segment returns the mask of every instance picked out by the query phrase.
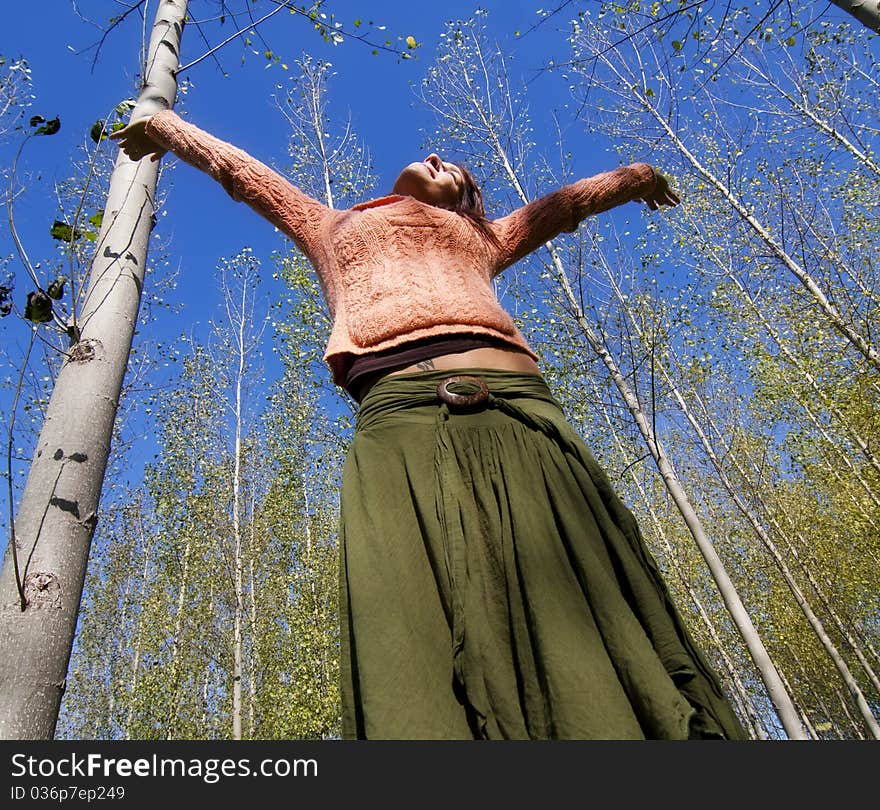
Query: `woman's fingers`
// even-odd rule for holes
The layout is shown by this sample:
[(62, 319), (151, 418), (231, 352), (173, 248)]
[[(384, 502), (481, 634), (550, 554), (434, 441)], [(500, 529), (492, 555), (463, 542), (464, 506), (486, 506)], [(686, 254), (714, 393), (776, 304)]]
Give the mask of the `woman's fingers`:
[(109, 137), (112, 140), (116, 140), (125, 141), (140, 137), (146, 137), (145, 129), (146, 119), (139, 119), (110, 134)]
[(138, 161), (150, 155), (151, 161), (155, 162), (161, 159), (166, 150), (161, 150), (155, 147), (146, 148), (136, 145), (132, 145), (121, 142), (120, 147), (125, 154), (133, 161)]
[(146, 134), (145, 127), (147, 119), (140, 119), (109, 135), (109, 139), (117, 141), (120, 149), (133, 161), (138, 161), (150, 154), (152, 162), (160, 160), (167, 150), (160, 147)]
[(652, 196), (643, 198), (651, 210), (655, 210), (664, 205), (671, 207), (680, 204), (680, 198), (677, 193), (667, 187), (657, 190)]
[(669, 179), (661, 173), (655, 170), (656, 184), (654, 192), (650, 198), (646, 198), (646, 202), (648, 203), (651, 210), (655, 210), (662, 205), (674, 206), (680, 203), (680, 199), (677, 193), (672, 190)]

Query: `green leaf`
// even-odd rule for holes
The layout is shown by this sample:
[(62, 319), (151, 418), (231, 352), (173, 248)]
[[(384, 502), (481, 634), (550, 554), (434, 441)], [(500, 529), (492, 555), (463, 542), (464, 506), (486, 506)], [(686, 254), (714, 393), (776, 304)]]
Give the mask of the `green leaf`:
[(416, 39), (411, 35), (406, 37), (405, 41), (408, 48), (413, 49), (418, 47)]
[(106, 126), (104, 120), (97, 120), (92, 126), (90, 130), (90, 137), (95, 143), (99, 143), (107, 137)]
[(64, 290), (64, 285), (67, 280), (66, 276), (60, 275), (53, 281), (49, 285), (46, 292), (49, 297), (54, 300), (59, 300), (62, 298)]
[(12, 311), (12, 302), (11, 298), (12, 288), (11, 286), (0, 285), (0, 317), (5, 317)]
[(114, 108), (115, 112), (120, 116), (124, 116), (132, 111), (136, 105), (136, 100), (132, 99), (125, 99)]
[(673, 40), (671, 44), (673, 48), (677, 51), (678, 51), (682, 50), (683, 46), (682, 42), (677, 40)]
[(52, 301), (43, 291), (35, 291), (28, 294), (24, 317), (34, 323), (44, 323), (52, 320)]
[(99, 211), (89, 217), (87, 221), (91, 224), (98, 228), (102, 227), (104, 211)]
[[(60, 129), (60, 118), (58, 117), (51, 120), (47, 120), (38, 115), (30, 118), (30, 127), (37, 127), (33, 135), (55, 135)], [(37, 126), (41, 124), (43, 126)]]
[(59, 220), (55, 220), (50, 230), (50, 235), (55, 239), (66, 242), (70, 242), (82, 237), (82, 233), (74, 229), (68, 224)]

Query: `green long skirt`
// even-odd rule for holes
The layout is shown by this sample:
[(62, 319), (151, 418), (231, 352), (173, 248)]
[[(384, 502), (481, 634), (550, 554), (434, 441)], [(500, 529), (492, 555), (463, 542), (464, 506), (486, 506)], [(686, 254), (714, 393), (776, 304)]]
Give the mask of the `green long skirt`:
[(476, 410), (460, 411), (439, 401), (436, 385), (451, 372), (430, 372), (392, 376), (375, 384), (362, 402), (343, 480), (341, 510), (341, 609), (343, 736), (348, 739), (639, 739), (742, 738), (746, 736), (707, 663), (688, 635), (634, 521), (587, 448), (567, 422), (541, 376), (472, 369), (489, 385), (489, 401)]

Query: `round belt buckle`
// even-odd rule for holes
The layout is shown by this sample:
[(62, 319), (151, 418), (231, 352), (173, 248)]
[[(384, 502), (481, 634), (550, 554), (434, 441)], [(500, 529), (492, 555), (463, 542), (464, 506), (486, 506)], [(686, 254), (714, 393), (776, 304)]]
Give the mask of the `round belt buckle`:
[[(450, 406), (466, 408), (480, 405), (487, 401), (490, 392), (484, 380), (480, 377), (468, 375), (456, 375), (444, 379), (438, 384), (437, 393), (440, 400)], [(449, 387), (459, 383), (478, 387), (476, 391), (466, 394), (454, 393)]]

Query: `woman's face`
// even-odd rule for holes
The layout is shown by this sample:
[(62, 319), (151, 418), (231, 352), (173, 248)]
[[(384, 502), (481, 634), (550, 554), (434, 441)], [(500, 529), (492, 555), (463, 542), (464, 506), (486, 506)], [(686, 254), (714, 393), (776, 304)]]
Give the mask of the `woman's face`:
[(396, 194), (411, 196), (425, 203), (452, 210), (457, 206), (462, 198), (465, 184), (463, 175), (455, 164), (442, 161), (438, 155), (432, 153), (421, 162), (410, 163), (401, 173), (395, 182), (392, 192)]

